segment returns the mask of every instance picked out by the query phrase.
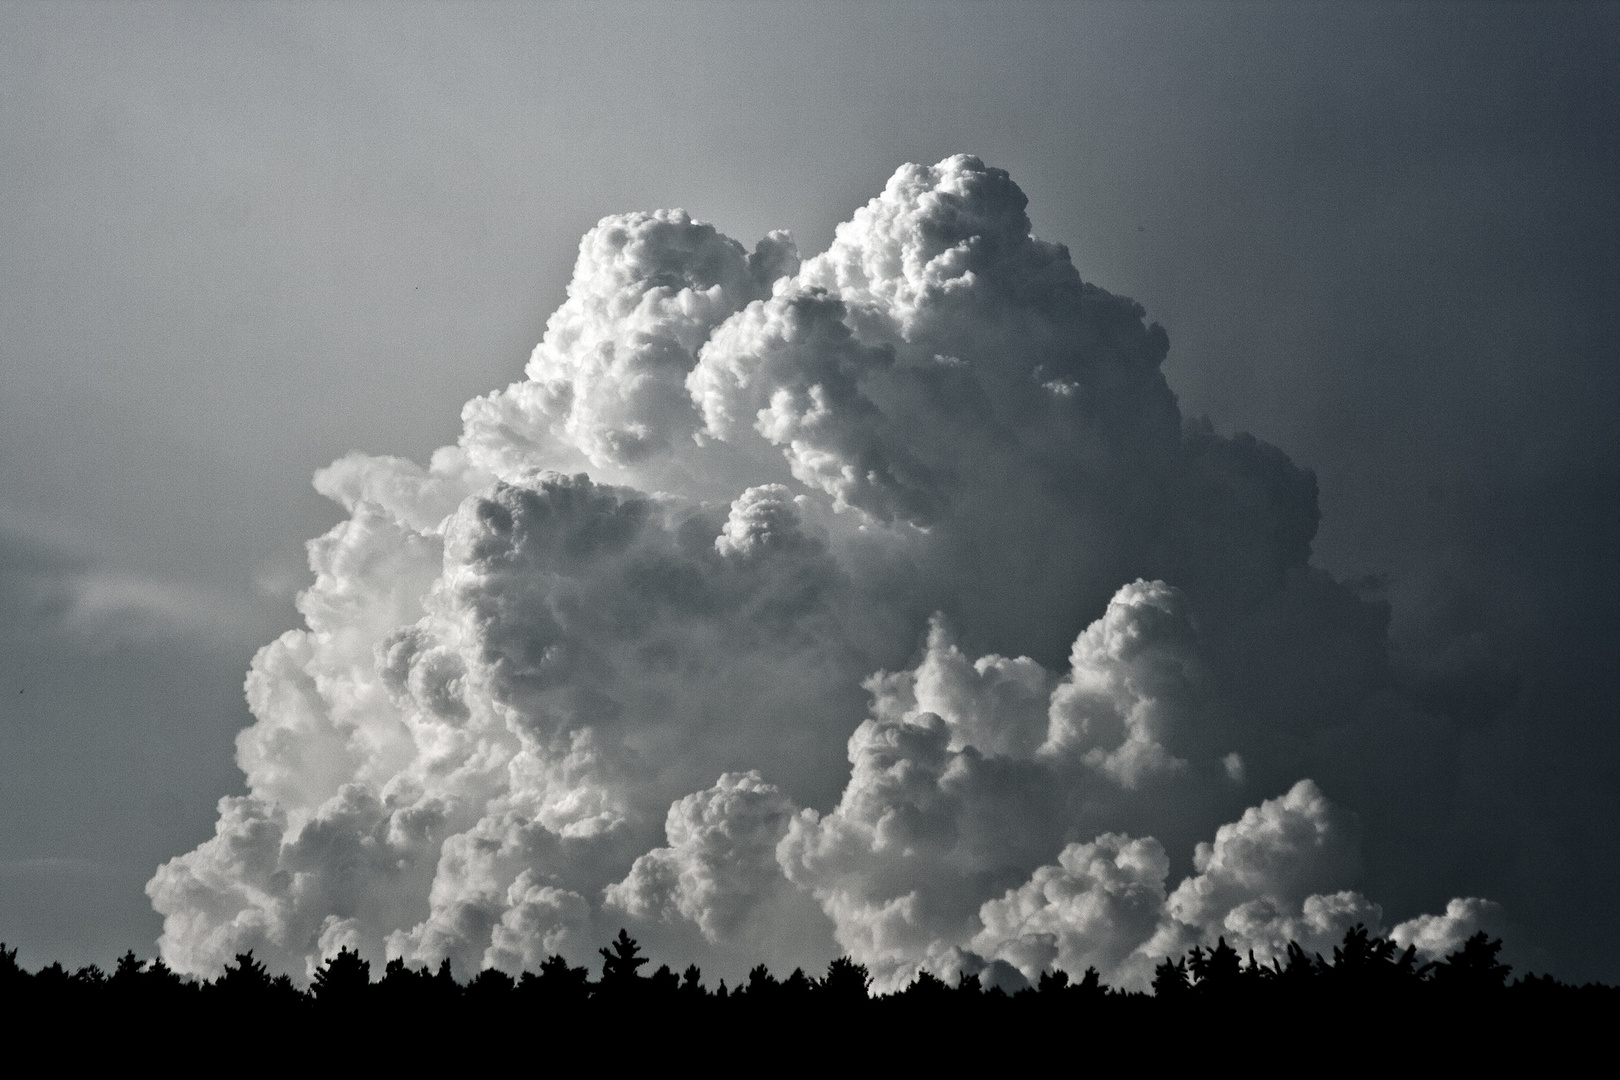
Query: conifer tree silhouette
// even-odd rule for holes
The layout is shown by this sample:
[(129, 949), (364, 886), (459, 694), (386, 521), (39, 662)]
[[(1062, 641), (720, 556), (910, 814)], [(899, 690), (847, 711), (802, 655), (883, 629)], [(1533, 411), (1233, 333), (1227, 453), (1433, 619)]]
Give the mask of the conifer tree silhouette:
[[(343, 947), (336, 956), (330, 958), (315, 971), (312, 982), (312, 994), (319, 1005), (330, 1007), (353, 1007), (363, 1000), (369, 985), (370, 963), (361, 958), (357, 951)], [(448, 960), (444, 972), (448, 974)]]
[(70, 984), (70, 976), (58, 960), (40, 969), (34, 976), (34, 981), (48, 992), (55, 991), (59, 993), (65, 990)]
[(132, 987), (138, 983), (146, 965), (144, 961), (137, 958), (133, 950), (129, 950), (117, 960), (113, 974), (109, 978), (109, 985), (121, 988)]
[(542, 962), (537, 974), (525, 973), (519, 984), (520, 993), (553, 1008), (580, 1005), (590, 997), (588, 970), (584, 967), (571, 967), (563, 956), (554, 954)]
[(697, 965), (693, 964), (687, 967), (683, 973), (680, 988), (683, 997), (694, 999), (705, 997), (706, 993), (701, 983), (702, 975), (701, 970)]
[(402, 957), (396, 957), (386, 963), (383, 975), (376, 985), (375, 993), (384, 1008), (395, 1012), (416, 1006), (426, 998), (432, 976), (425, 966), (413, 970)]
[(77, 970), (71, 977), (73, 984), (80, 988), (96, 989), (106, 984), (107, 977), (99, 965), (91, 964)]
[(770, 972), (765, 964), (759, 964), (749, 971), (746, 987), (739, 989), (738, 993), (744, 993), (752, 1000), (759, 1001), (774, 995), (779, 988), (779, 982)]
[(431, 995), (442, 1003), (458, 999), (462, 992), (462, 987), (453, 976), (451, 960), (445, 956), (428, 983)]
[(832, 960), (819, 985), (828, 1000), (838, 1002), (863, 1002), (867, 1000), (871, 979), (867, 968), (845, 955)]
[(501, 1007), (508, 1002), (515, 987), (515, 980), (508, 974), (496, 968), (485, 968), (468, 981), (463, 990), (463, 998), (476, 1009), (492, 1009)]
[(632, 989), (639, 979), (638, 969), (649, 962), (648, 958), (639, 956), (640, 949), (636, 941), (629, 936), (626, 929), (621, 928), (616, 938), (611, 942), (609, 947), (599, 948), (598, 952), (603, 957), (603, 964), (600, 988), (609, 993)]
[(948, 994), (950, 988), (939, 978), (925, 969), (919, 969), (912, 983), (903, 991), (903, 996), (913, 1002), (919, 1003), (938, 1002)]
[(680, 979), (667, 965), (660, 965), (647, 980), (648, 984), (647, 988), (648, 992), (657, 997), (666, 999), (672, 997), (679, 991)]
[(788, 1008), (797, 1007), (791, 1003), (802, 1002), (814, 991), (814, 983), (805, 974), (801, 968), (796, 967), (787, 979), (782, 982), (782, 992)]
[(1042, 970), (1039, 975), (1036, 988), (1038, 993), (1049, 995), (1057, 995), (1066, 990), (1069, 984), (1069, 975), (1061, 969)]
[(1222, 935), (1213, 949), (1206, 951), (1197, 945), (1189, 952), (1187, 967), (1194, 980), (1194, 989), (1203, 996), (1227, 997), (1236, 992), (1242, 980), (1241, 962), (1237, 952), (1227, 945)]
[(153, 959), (146, 967), (141, 976), (146, 994), (155, 1000), (175, 999), (189, 990), (195, 991), (195, 984), (190, 984), (168, 966), (160, 956)]
[(1316, 967), (1317, 980), (1330, 991), (1342, 997), (1370, 994), (1406, 993), (1414, 990), (1420, 979), (1415, 947), (1410, 946), (1403, 951), (1396, 942), (1372, 934), (1365, 925), (1358, 923), (1347, 930), (1340, 945), (1334, 947), (1332, 965), (1324, 964), (1319, 957)]
[(244, 1002), (262, 1001), (271, 990), (273, 980), (264, 964), (254, 959), (252, 950), (235, 955), (235, 966), (227, 965), (220, 976), (212, 985), (212, 989), (219, 995)]
[(1461, 949), (1448, 955), (1432, 968), (1432, 976), (1436, 986), (1460, 994), (1475, 995), (1502, 990), (1512, 967), (1499, 962), (1497, 958), (1502, 946), (1501, 939), (1490, 939), (1486, 931), (1479, 931), (1466, 940)]

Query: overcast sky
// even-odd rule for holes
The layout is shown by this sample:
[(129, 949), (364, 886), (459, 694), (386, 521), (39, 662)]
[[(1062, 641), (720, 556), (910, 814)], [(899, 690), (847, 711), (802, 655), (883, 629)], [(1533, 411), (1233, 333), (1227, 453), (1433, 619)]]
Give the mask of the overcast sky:
[[(312, 581), (302, 545), (347, 516), (311, 488), (312, 473), (352, 449), (420, 460), (458, 437), (462, 402), (516, 381), (566, 288), (580, 237), (605, 214), (679, 206), (750, 247), (770, 229), (789, 229), (808, 257), (903, 164), (974, 153), (1022, 187), (1036, 236), (1066, 245), (1081, 278), (1139, 301), (1170, 336), (1163, 370), (1184, 414), (1267, 440), (1316, 476), (1321, 514), (1313, 561), (1390, 611), (1391, 668), (1405, 693), (1455, 729), (1441, 802), (1471, 825), (1433, 854), (1447, 879), (1384, 889), (1391, 924), (1465, 895), (1498, 900), (1542, 964), (1570, 977), (1620, 978), (1620, 730), (1620, 589), (1620, 7), (1552, 4), (699, 4), (658, 5), (78, 4), (0, 5), (0, 934), (28, 963), (108, 961), (126, 947), (149, 953), (161, 923), (142, 889), (156, 866), (212, 836), (217, 799), (246, 791), (231, 740), (251, 722), (241, 683), (254, 651), (300, 623), (293, 596)], [(1372, 830), (1425, 834), (1423, 821), (1382, 822), (1371, 804), (1354, 807)]]

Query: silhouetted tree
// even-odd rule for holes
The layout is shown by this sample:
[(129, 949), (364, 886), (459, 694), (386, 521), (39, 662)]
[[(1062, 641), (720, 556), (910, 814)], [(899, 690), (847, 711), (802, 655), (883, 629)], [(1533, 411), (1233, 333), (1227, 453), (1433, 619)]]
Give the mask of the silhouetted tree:
[(352, 1007), (362, 1001), (369, 986), (370, 963), (361, 958), (358, 952), (345, 947), (315, 970), (312, 982), (312, 993), (317, 1003), (325, 1007)]
[(1286, 948), (1286, 966), (1274, 959), (1272, 965), (1272, 979), (1275, 985), (1296, 996), (1307, 992), (1317, 979), (1320, 966), (1318, 960), (1306, 953), (1296, 942), (1290, 941)]
[(778, 981), (770, 972), (765, 964), (759, 964), (749, 971), (747, 985), (736, 992), (744, 994), (751, 1000), (757, 1001), (774, 996), (780, 985)]
[(1486, 932), (1480, 931), (1468, 938), (1461, 949), (1448, 955), (1432, 968), (1432, 978), (1437, 988), (1470, 995), (1502, 990), (1511, 971), (1511, 966), (1499, 962), (1498, 955), (1502, 947), (1501, 939), (1490, 939)]
[(938, 977), (925, 969), (920, 969), (914, 979), (903, 992), (903, 996), (909, 1001), (920, 1004), (940, 1002), (945, 999), (950, 992), (950, 988)]
[(1223, 997), (1232, 995), (1237, 991), (1242, 981), (1241, 963), (1237, 952), (1227, 945), (1222, 935), (1215, 947), (1207, 951), (1196, 945), (1190, 952), (1187, 961), (1187, 968), (1194, 981), (1194, 988), (1202, 997)]
[(138, 959), (132, 949), (128, 951), (117, 960), (113, 974), (109, 978), (109, 985), (121, 988), (138, 985), (146, 962)]
[(1552, 976), (1529, 973), (1514, 982), (1511, 988), (1530, 1000), (1537, 1001), (1554, 1000), (1563, 993), (1572, 989)]
[(638, 979), (638, 969), (649, 962), (648, 958), (639, 956), (639, 944), (629, 936), (626, 929), (621, 928), (616, 938), (606, 947), (597, 950), (603, 959), (600, 989), (610, 993), (631, 989)]
[(1107, 993), (1101, 983), (1100, 974), (1094, 966), (1088, 966), (1082, 977), (1081, 981), (1072, 988), (1076, 995), (1089, 999), (1103, 996)]
[(59, 994), (64, 993), (71, 983), (71, 978), (60, 962), (56, 961), (49, 965), (40, 969), (33, 977), (36, 984), (47, 992), (55, 992)]
[(680, 979), (667, 965), (660, 965), (647, 980), (647, 991), (654, 996), (666, 999), (672, 997), (679, 991)]
[(553, 1008), (582, 1005), (590, 997), (589, 974), (585, 966), (571, 967), (562, 955), (553, 955), (542, 961), (538, 974), (526, 973), (521, 977), (518, 988), (520, 995), (526, 999), (531, 998), (547, 1007)]
[(430, 997), (442, 1005), (459, 999), (463, 989), (452, 974), (452, 962), (448, 956), (441, 960), (439, 967), (429, 980), (427, 986)]
[(304, 1003), (306, 998), (293, 983), (289, 975), (281, 972), (272, 981), (268, 1000), (281, 1007), (289, 1007)]
[(269, 995), (273, 980), (264, 964), (254, 959), (252, 950), (235, 955), (235, 966), (227, 965), (219, 979), (215, 980), (211, 988), (218, 994), (226, 998), (243, 1003), (261, 1002)]
[(24, 994), (26, 985), (31, 981), (31, 977), (17, 962), (18, 949), (14, 947), (7, 949), (4, 943), (0, 941), (0, 1003), (9, 1001)]
[(871, 979), (867, 968), (844, 955), (831, 961), (819, 985), (826, 999), (832, 1002), (843, 1003), (863, 1002), (867, 1000)]
[(1167, 957), (1162, 963), (1156, 966), (1151, 985), (1155, 998), (1166, 1000), (1183, 1000), (1190, 990), (1186, 960), (1173, 961)]
[(472, 978), (463, 989), (464, 999), (476, 1009), (491, 1010), (505, 1006), (510, 1001), (515, 985), (514, 978), (497, 968), (485, 968)]
[(1364, 924), (1357, 924), (1346, 931), (1341, 944), (1333, 948), (1333, 962), (1329, 965), (1318, 959), (1315, 979), (1326, 989), (1341, 998), (1373, 994), (1386, 995), (1415, 991), (1421, 980), (1414, 947), (1401, 950), (1396, 942), (1372, 934)]
[(1059, 995), (1069, 987), (1069, 975), (1060, 969), (1042, 970), (1039, 976), (1036, 988), (1038, 993), (1046, 995)]
[(97, 965), (91, 964), (77, 970), (71, 977), (71, 981), (77, 988), (94, 990), (103, 987), (107, 981), (107, 977), (103, 970)]
[(395, 1013), (414, 1007), (425, 1000), (431, 975), (425, 966), (412, 969), (403, 958), (397, 957), (388, 961), (384, 969), (383, 975), (374, 988), (377, 999), (385, 1009)]
[(684, 998), (699, 999), (708, 996), (701, 983), (702, 976), (701, 969), (694, 964), (687, 967), (683, 973), (680, 990)]

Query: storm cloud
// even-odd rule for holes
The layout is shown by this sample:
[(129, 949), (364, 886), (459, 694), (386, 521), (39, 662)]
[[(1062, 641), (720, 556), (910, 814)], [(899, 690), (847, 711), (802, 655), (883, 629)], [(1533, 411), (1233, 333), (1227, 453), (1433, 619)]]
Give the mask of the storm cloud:
[[(808, 260), (778, 231), (749, 248), (679, 210), (609, 216), (583, 237), (570, 286), (519, 382), (467, 403), (462, 438), (427, 462), (349, 454), (315, 480), (350, 516), (308, 547), (314, 581), (298, 598), (304, 625), (261, 649), (247, 680), (255, 721), (236, 741), (248, 793), (222, 800), (215, 837), (160, 867), (146, 889), (163, 920), (162, 954), (178, 970), (209, 974), (241, 950), (300, 974), (345, 944), (367, 956), (518, 970), (555, 951), (578, 959), (620, 923), (668, 952), (725, 965), (744, 955), (811, 962), (848, 952), (890, 989), (924, 969), (1030, 979), (1051, 965), (1141, 987), (1156, 960), (1217, 936), (1266, 957), (1292, 939), (1319, 948), (1357, 921), (1384, 929), (1362, 852), (1428, 798), (1402, 761), (1454, 758), (1453, 720), (1430, 707), (1389, 660), (1389, 610), (1310, 561), (1319, 516), (1315, 478), (1273, 445), (1184, 416), (1161, 371), (1171, 342), (1136, 302), (1083, 281), (1064, 247), (1033, 236), (1024, 194), (1005, 171), (962, 156), (902, 168)], [(1474, 897), (1394, 927), (1423, 951), (1441, 951), (1496, 908)], [(1436, 873), (1411, 844), (1388, 872), (1408, 883)], [(1434, 844), (1449, 824), (1428, 814)]]

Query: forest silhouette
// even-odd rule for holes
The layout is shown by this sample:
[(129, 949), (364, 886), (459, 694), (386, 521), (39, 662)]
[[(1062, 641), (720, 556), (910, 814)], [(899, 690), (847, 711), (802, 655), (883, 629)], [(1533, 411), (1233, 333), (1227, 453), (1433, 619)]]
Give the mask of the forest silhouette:
[[(965, 1039), (955, 1059), (971, 1054), (972, 1039), (1050, 1039), (1066, 1033), (1140, 1041), (1170, 1032), (1205, 1038), (1228, 1038), (1235, 1024), (1269, 1028), (1269, 1044), (1337, 1046), (1337, 1056), (1375, 1057), (1380, 1027), (1387, 1040), (1429, 1032), (1482, 1059), (1510, 1040), (1566, 1049), (1603, 1040), (1620, 1016), (1620, 988), (1594, 983), (1577, 986), (1534, 973), (1516, 978), (1499, 958), (1502, 942), (1479, 932), (1442, 960), (1429, 962), (1358, 924), (1326, 958), (1289, 944), (1285, 956), (1267, 963), (1241, 956), (1223, 940), (1158, 964), (1149, 994), (1105, 986), (1094, 967), (1075, 980), (1059, 969), (1042, 972), (1034, 985), (1009, 994), (967, 973), (953, 985), (924, 970), (896, 994), (873, 995), (868, 969), (845, 956), (834, 960), (819, 978), (797, 969), (782, 979), (759, 964), (737, 986), (707, 985), (695, 964), (680, 973), (652, 962), (624, 929), (600, 953), (598, 976), (555, 955), (517, 977), (489, 968), (460, 983), (446, 960), (433, 969), (394, 959), (374, 979), (370, 963), (347, 947), (323, 961), (305, 990), (244, 952), (212, 979), (183, 978), (158, 958), (146, 963), (128, 951), (110, 974), (93, 965), (70, 973), (58, 962), (30, 973), (17, 962), (17, 950), (0, 944), (0, 1012), (14, 1033), (118, 1028), (127, 1033), (186, 1029), (226, 1041), (277, 1032), (282, 1043), (355, 1046), (355, 1032), (391, 1031), (408, 1040), (412, 1033), (465, 1030), (549, 1033), (555, 1049), (583, 1038), (608, 1054), (602, 1039), (682, 1036), (692, 1045), (769, 1048), (816, 1031), (847, 1039), (887, 1032)], [(831, 1049), (804, 1043), (797, 1052), (814, 1056)], [(930, 1040), (932, 1056), (946, 1050)]]

